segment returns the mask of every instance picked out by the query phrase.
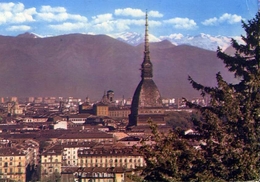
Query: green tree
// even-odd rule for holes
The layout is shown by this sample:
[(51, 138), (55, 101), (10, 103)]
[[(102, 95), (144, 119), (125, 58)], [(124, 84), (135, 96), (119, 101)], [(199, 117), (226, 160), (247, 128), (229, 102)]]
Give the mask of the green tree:
[(144, 141), (141, 150), (144, 155), (146, 163), (146, 167), (143, 171), (145, 181), (190, 181), (191, 177), (189, 177), (192, 173), (192, 161), (196, 161), (199, 151), (194, 148), (189, 142), (188, 140), (180, 138), (178, 131), (171, 131), (168, 133), (158, 132), (157, 125), (149, 121), (152, 132), (152, 136), (155, 143), (154, 145), (146, 145)]
[(182, 129), (188, 129), (193, 128), (193, 124), (191, 120), (190, 121), (191, 115), (195, 116), (196, 114), (197, 113), (192, 113), (184, 111), (178, 111), (180, 112), (173, 111), (172, 112), (168, 112), (166, 118), (165, 118), (167, 125), (168, 125), (174, 128), (178, 127)]
[[(239, 78), (238, 83), (227, 83), (222, 77), (220, 73), (216, 74), (217, 83), (217, 87), (208, 87), (198, 83), (189, 77), (190, 82), (194, 88), (201, 92), (202, 97), (206, 95), (210, 97), (210, 102), (209, 106), (203, 107), (185, 101), (188, 106), (198, 110), (201, 114), (201, 118), (193, 118), (194, 126), (200, 137), (195, 138), (192, 142), (182, 137), (178, 131), (173, 131), (166, 135), (159, 132), (152, 124), (153, 135), (157, 144), (153, 146), (148, 146), (144, 145), (141, 150), (143, 151), (147, 163), (147, 167), (144, 171), (145, 179), (149, 181), (243, 181), (260, 179), (260, 129), (259, 125), (260, 117), (260, 62), (259, 58), (260, 52), (259, 48), (260, 46), (260, 13), (258, 12), (255, 17), (247, 22), (242, 22), (242, 25), (247, 35), (242, 37), (245, 44), (239, 44), (233, 38), (231, 42), (233, 47), (236, 51), (235, 55), (228, 55), (218, 48), (217, 55), (224, 63), (230, 72), (234, 73), (235, 77)], [(200, 147), (195, 150), (194, 145)]]

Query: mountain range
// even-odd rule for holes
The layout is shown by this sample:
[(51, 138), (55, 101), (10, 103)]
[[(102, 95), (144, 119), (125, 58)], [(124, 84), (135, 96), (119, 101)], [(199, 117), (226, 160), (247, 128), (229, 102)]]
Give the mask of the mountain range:
[[(151, 34), (149, 36), (150, 42), (159, 42), (165, 40), (169, 40), (172, 44), (177, 45), (189, 45), (205, 49), (207, 50), (216, 51), (218, 47), (222, 48), (222, 50), (224, 50), (228, 48), (231, 44), (231, 38), (232, 38), (236, 39), (239, 43), (243, 43), (241, 37), (237, 36), (232, 36), (234, 37), (228, 36), (223, 36), (217, 35), (219, 36), (214, 36), (207, 34), (201, 33), (201, 34), (194, 36), (179, 34), (172, 34), (168, 36), (161, 36), (157, 37)], [(144, 35), (133, 32), (122, 32), (124, 33), (115, 34), (110, 36), (119, 40), (135, 46), (143, 42), (144, 38)]]
[[(115, 98), (131, 98), (140, 80), (140, 66), (143, 60), (143, 53), (144, 47), (143, 43), (134, 46), (106, 35), (72, 34), (41, 38), (31, 33), (25, 33), (16, 37), (6, 36), (0, 36), (0, 96), (16, 96), (20, 97), (37, 96), (60, 96), (67, 97), (71, 96), (76, 97), (83, 98), (88, 96), (92, 100), (100, 100), (105, 90), (113, 90), (115, 93)], [(234, 81), (233, 75), (226, 70), (221, 60), (217, 59), (216, 52), (189, 45), (174, 45), (168, 40), (164, 40), (159, 42), (150, 42), (150, 54), (151, 60), (154, 66), (154, 80), (160, 90), (162, 97), (175, 98), (185, 97), (190, 98), (199, 96), (199, 93), (192, 88), (187, 79), (189, 74), (195, 80), (200, 83), (212, 86), (216, 85), (215, 74), (220, 71), (225, 79), (231, 82)]]

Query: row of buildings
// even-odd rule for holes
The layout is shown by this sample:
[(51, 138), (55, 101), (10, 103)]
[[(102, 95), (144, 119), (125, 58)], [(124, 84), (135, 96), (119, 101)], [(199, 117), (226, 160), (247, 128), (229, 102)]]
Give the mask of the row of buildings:
[[(29, 132), (11, 133), (0, 133), (0, 180), (27, 181), (59, 181), (66, 182), (78, 180), (82, 177), (81, 181), (87, 181), (90, 179), (103, 179), (100, 181), (125, 181), (127, 173), (130, 175), (142, 169), (145, 165), (145, 161), (142, 155), (138, 150), (138, 147), (141, 146), (141, 138), (122, 132), (105, 132), (97, 130), (79, 130), (75, 128), (67, 130), (45, 130), (41, 131), (33, 130)], [(147, 136), (146, 144), (152, 144), (152, 141), (148, 139), (147, 133), (142, 134)]]
[[(173, 112), (183, 111), (192, 112), (192, 110), (186, 108), (181, 101), (176, 101), (173, 99), (162, 99), (158, 88), (153, 80), (153, 65), (150, 59), (149, 43), (148, 36), (148, 18), (146, 14), (144, 54), (144, 58), (141, 68), (141, 80), (136, 89), (132, 100), (114, 101), (114, 91), (105, 92), (100, 102), (91, 103), (88, 98), (84, 102), (80, 99), (68, 98), (69, 99), (50, 97), (46, 98), (38, 97), (37, 98), (31, 97), (21, 103), (15, 96), (11, 98), (6, 102), (1, 98), (0, 112), (0, 180), (9, 180), (22, 182), (27, 181), (38, 181), (45, 182), (60, 181), (64, 182), (79, 181), (101, 181), (108, 182), (131, 181), (131, 176), (140, 172), (145, 166), (145, 160), (142, 154), (137, 149), (142, 145), (141, 141), (150, 145), (154, 144), (147, 121), (150, 120), (157, 124), (162, 132), (166, 132), (171, 129), (166, 123), (165, 117), (168, 112)], [(193, 102), (201, 102), (201, 104), (207, 104), (202, 100), (196, 100)]]

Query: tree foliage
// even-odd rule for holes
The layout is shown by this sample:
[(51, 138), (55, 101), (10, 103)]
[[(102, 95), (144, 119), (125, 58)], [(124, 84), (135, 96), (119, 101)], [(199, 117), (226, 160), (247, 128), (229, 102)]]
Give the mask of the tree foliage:
[(173, 131), (168, 134), (160, 133), (153, 124), (151, 126), (156, 143), (153, 147), (144, 145), (141, 149), (143, 152), (147, 163), (147, 167), (144, 171), (145, 179), (149, 181), (237, 181), (260, 180), (260, 129), (259, 125), (260, 117), (260, 63), (259, 56), (260, 52), (259, 48), (260, 30), (260, 13), (258, 12), (255, 17), (247, 22), (242, 22), (242, 26), (247, 34), (241, 37), (245, 44), (240, 44), (233, 38), (231, 42), (233, 47), (236, 51), (235, 55), (227, 55), (219, 48), (216, 55), (223, 61), (229, 71), (233, 73), (235, 77), (239, 78), (239, 83), (227, 83), (223, 78), (220, 73), (216, 73), (217, 87), (208, 87), (198, 83), (189, 77), (190, 82), (194, 88), (201, 92), (201, 96), (210, 96), (210, 105), (203, 107), (186, 101), (186, 104), (192, 108), (199, 110), (202, 116), (199, 118), (193, 118), (193, 122), (196, 130), (200, 137), (196, 137), (191, 141), (182, 137), (178, 131)]
[(196, 116), (196, 113), (192, 113), (184, 111), (176, 112), (178, 111), (175, 111), (167, 113), (167, 115), (165, 119), (167, 124), (168, 125), (174, 128), (176, 128), (178, 127), (182, 129), (188, 129), (193, 128), (193, 124), (190, 118)]

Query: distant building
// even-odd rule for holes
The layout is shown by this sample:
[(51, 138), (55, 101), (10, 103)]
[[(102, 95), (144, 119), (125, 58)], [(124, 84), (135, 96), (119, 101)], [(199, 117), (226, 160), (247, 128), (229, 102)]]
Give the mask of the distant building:
[(85, 123), (86, 119), (91, 115), (89, 114), (70, 114), (68, 117), (68, 121), (69, 121), (76, 124), (81, 124)]
[(98, 116), (108, 116), (109, 114), (109, 108), (107, 104), (103, 102), (99, 102), (99, 103), (93, 105), (93, 110), (95, 115)]
[(131, 147), (117, 147), (113, 146), (105, 147), (106, 146), (98, 148), (98, 147), (94, 148), (79, 150), (78, 151), (78, 158), (79, 166), (88, 168), (89, 167), (121, 167), (127, 169), (135, 169), (138, 167), (144, 167), (145, 165), (145, 161), (141, 153)]
[(77, 142), (98, 142), (106, 144), (113, 144), (114, 142), (114, 138), (112, 134), (108, 134), (104, 132), (98, 131), (91, 131), (85, 132), (87, 131), (81, 131), (83, 132), (70, 133), (61, 135), (58, 139), (58, 140), (60, 143)]
[(42, 103), (43, 102), (43, 98), (41, 97), (37, 97), (34, 99), (34, 103)]
[(22, 182), (26, 181), (26, 170), (27, 164), (26, 157), (26, 153), (22, 153), (18, 150), (17, 149), (5, 148), (1, 148), (0, 151), (0, 181), (9, 180), (21, 181)]
[(109, 110), (109, 117), (114, 118), (128, 118), (128, 117), (131, 112), (129, 107), (110, 107)]
[(55, 125), (54, 123), (53, 125), (54, 129), (53, 127), (54, 130), (59, 129), (63, 129), (67, 130), (68, 128), (68, 122), (63, 120), (58, 120), (60, 121), (56, 121)]
[(93, 105), (91, 105), (88, 96), (85, 101), (84, 103), (83, 101), (83, 103), (79, 105), (79, 113), (87, 113), (92, 114), (93, 112)]
[(23, 142), (16, 142), (13, 140), (0, 139), (0, 181), (18, 181), (22, 182), (29, 181), (31, 169), (32, 169), (37, 165), (38, 165), (39, 146), (38, 142), (35, 141), (30, 139), (24, 140), (20, 140)]
[(107, 97), (108, 101), (112, 103), (113, 101), (114, 103), (114, 91), (110, 90), (108, 91), (107, 92)]
[(25, 108), (21, 106), (20, 105), (18, 102), (19, 101), (11, 101), (13, 102), (8, 102), (7, 105), (8, 114), (13, 115), (20, 115), (24, 114), (24, 110)]
[(10, 100), (12, 102), (18, 102), (18, 98), (16, 97), (11, 97)]
[(144, 58), (143, 62), (141, 66), (141, 80), (135, 91), (132, 102), (131, 107), (131, 113), (129, 116), (129, 122), (128, 127), (143, 125), (147, 125), (147, 121), (149, 118), (156, 123), (160, 125), (165, 125), (164, 116), (164, 110), (160, 93), (155, 83), (152, 78), (153, 78), (153, 67), (152, 63), (150, 59), (150, 55), (148, 37), (148, 16), (146, 13), (145, 35), (145, 43)]
[(48, 118), (49, 117), (32, 116), (34, 117), (27, 117), (23, 118), (23, 122), (29, 123), (40, 122), (44, 123), (47, 122)]
[(35, 98), (33, 97), (28, 97), (27, 100), (27, 102), (32, 103), (34, 102)]
[(60, 178), (61, 169), (62, 161), (62, 152), (61, 148), (51, 148), (51, 149), (44, 151), (41, 156), (41, 173), (40, 177), (41, 181), (55, 181), (59, 178)]
[(65, 168), (62, 173), (62, 176), (61, 181), (64, 182), (78, 181), (87, 182), (95, 181), (110, 182), (121, 182), (126, 181), (126, 171), (124, 168), (120, 167), (115, 167), (107, 168), (103, 167), (93, 168), (77, 168), (73, 167), (75, 168)]

